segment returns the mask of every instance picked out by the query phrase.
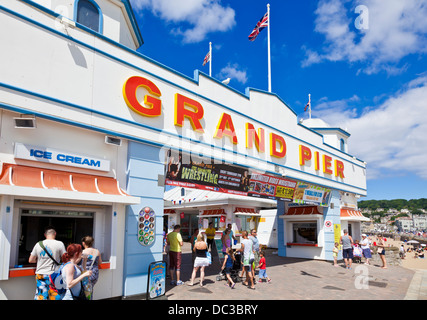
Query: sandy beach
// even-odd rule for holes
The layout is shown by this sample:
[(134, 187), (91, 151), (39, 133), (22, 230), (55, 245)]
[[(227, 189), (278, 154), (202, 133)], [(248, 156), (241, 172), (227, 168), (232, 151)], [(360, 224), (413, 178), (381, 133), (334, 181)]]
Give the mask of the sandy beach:
[[(408, 268), (411, 269), (422, 269), (427, 270), (427, 258), (422, 259), (420, 258), (414, 258), (414, 252), (407, 252), (406, 255), (405, 259), (402, 260), (402, 267)], [(392, 239), (388, 238), (385, 239), (387, 239), (386, 244), (389, 245), (399, 248), (403, 244), (404, 244), (405, 252), (409, 247), (412, 248), (414, 247), (410, 244), (406, 244), (402, 241), (396, 241)]]

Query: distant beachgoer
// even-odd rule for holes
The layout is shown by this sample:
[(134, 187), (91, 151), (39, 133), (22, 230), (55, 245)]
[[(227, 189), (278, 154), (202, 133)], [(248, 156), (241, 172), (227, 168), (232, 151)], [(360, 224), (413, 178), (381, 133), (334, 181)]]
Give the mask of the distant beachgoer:
[(368, 265), (370, 264), (369, 261), (372, 258), (369, 239), (366, 234), (362, 234), (362, 239), (360, 243), (361, 248), (363, 253), (363, 255), (365, 258), (366, 259), (365, 264)]
[(380, 233), (377, 237), (377, 245), (378, 249), (377, 252), (379, 254), (383, 264), (381, 268), (386, 269), (387, 269), (387, 266), (385, 256), (385, 247), (384, 240), (381, 234)]

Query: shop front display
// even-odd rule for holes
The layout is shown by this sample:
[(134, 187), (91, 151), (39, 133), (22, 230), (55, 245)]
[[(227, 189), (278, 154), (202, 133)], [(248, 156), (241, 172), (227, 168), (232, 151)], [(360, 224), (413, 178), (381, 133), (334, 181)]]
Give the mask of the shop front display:
[[(358, 209), (340, 205), (341, 194), (366, 196), (366, 163), (339, 149), (333, 143), (348, 139), (349, 134), (341, 129), (325, 143), (319, 129), (299, 120), (295, 111), (274, 93), (253, 89), (241, 93), (197, 70), (193, 79), (135, 51), (144, 43), (129, 0), (90, 0), (96, 7), (96, 13), (89, 24), (76, 12), (82, 1), (25, 1), (4, 1), (0, 6), (0, 17), (4, 31), (0, 36), (0, 41), (8, 45), (0, 52), (0, 61), (7, 61), (0, 75), (1, 140), (0, 149), (0, 299), (27, 299), (34, 290), (34, 267), (26, 264), (26, 257), (32, 245), (43, 238), (42, 229), (46, 224), (55, 224), (58, 229), (58, 238), (66, 244), (79, 242), (82, 235), (93, 235), (105, 263), (101, 268), (104, 281), (99, 282), (97, 299), (146, 294), (149, 264), (163, 259), (163, 234), (179, 223), (186, 238), (197, 229), (205, 230), (209, 222), (213, 222), (219, 238), (229, 223), (236, 237), (241, 231), (259, 228), (262, 210), (277, 209), (277, 233), (278, 253), (286, 256), (297, 255), (328, 259), (334, 231), (324, 230), (324, 221), (329, 220), (335, 225), (341, 225), (341, 208)], [(314, 208), (310, 213), (294, 213), (286, 205), (291, 203)], [(342, 216), (343, 223), (358, 228), (355, 217)], [(60, 14), (55, 10), (58, 5), (68, 8)], [(181, 187), (192, 191), (181, 195)]]

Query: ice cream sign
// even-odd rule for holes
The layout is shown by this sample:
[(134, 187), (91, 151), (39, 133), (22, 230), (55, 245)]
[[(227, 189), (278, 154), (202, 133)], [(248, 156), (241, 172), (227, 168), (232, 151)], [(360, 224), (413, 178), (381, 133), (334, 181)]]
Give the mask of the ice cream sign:
[(110, 161), (105, 159), (96, 158), (88, 155), (79, 154), (45, 147), (22, 144), (23, 143), (16, 143), (14, 156), (15, 158), (57, 164), (101, 171), (110, 171)]

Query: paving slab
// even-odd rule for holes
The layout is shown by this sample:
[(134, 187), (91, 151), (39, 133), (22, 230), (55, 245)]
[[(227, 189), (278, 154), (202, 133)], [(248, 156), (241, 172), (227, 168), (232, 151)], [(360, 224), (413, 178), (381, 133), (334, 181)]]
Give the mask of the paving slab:
[[(418, 272), (399, 266), (391, 266), (387, 269), (383, 269), (378, 265), (353, 264), (353, 268), (349, 270), (343, 267), (343, 263), (338, 267), (334, 267), (332, 263), (327, 261), (283, 257), (279, 257), (275, 249), (266, 249), (267, 275), (273, 280), (269, 283), (257, 283), (254, 291), (240, 282), (232, 289), (226, 286), (226, 280), (217, 280), (220, 270), (220, 264), (218, 258), (214, 256), (212, 265), (205, 268), (205, 279), (203, 288), (198, 285), (199, 273), (196, 278), (196, 285), (192, 286), (184, 285), (177, 286), (169, 284), (171, 279), (167, 279), (165, 299), (171, 300), (298, 300), (410, 300), (425, 299), (425, 286), (427, 282), (427, 274), (422, 271)], [(190, 278), (192, 270), (192, 259), (189, 245), (185, 243), (183, 249), (181, 275), (181, 280), (187, 283)]]

